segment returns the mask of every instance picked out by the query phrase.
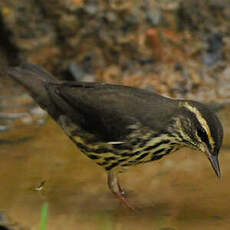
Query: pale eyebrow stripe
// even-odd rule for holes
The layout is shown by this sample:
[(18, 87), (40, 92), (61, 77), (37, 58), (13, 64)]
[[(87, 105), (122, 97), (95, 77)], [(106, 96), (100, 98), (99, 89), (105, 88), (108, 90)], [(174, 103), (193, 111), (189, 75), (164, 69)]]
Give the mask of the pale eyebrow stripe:
[(192, 106), (187, 102), (183, 103), (183, 106), (188, 109), (188, 110), (194, 114), (195, 114), (196, 117), (199, 122), (205, 130), (208, 136), (210, 144), (211, 144), (212, 148), (214, 147), (214, 142), (213, 137), (212, 137), (210, 128), (207, 123), (205, 119), (203, 117), (200, 112), (196, 107)]

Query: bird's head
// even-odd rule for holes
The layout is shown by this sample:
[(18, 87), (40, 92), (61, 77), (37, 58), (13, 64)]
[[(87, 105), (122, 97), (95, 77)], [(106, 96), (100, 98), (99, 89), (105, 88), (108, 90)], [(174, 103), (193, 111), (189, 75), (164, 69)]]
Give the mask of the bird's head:
[(204, 152), (208, 158), (217, 176), (220, 177), (220, 170), (219, 166), (218, 157), (219, 150), (222, 144), (223, 136), (223, 129), (221, 123), (215, 113), (207, 108), (206, 106), (197, 102), (191, 101), (181, 101), (180, 105), (180, 109), (178, 111), (179, 116), (178, 116), (179, 134), (182, 141), (187, 147), (195, 149)]

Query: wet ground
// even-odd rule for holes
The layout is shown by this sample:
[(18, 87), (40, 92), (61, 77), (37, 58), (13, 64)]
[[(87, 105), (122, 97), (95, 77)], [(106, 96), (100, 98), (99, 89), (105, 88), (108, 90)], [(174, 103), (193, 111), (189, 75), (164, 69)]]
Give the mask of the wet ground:
[[(158, 161), (133, 168), (121, 175), (121, 183), (126, 188), (130, 202), (138, 208), (138, 212), (134, 213), (121, 205), (117, 199), (113, 196), (107, 187), (106, 180), (106, 173), (91, 160), (85, 157), (63, 133), (61, 129), (50, 118), (45, 125), (22, 125), (10, 131), (1, 133), (0, 160), (0, 211), (5, 213), (15, 222), (32, 229), (38, 229), (42, 204), (48, 201), (49, 207), (48, 230), (62, 229), (69, 230), (75, 229), (82, 230), (99, 230), (158, 229), (163, 230), (186, 229), (230, 229), (230, 186), (229, 182), (230, 170), (230, 156), (229, 135), (227, 134), (219, 159), (222, 171), (222, 179), (217, 179), (205, 156), (201, 153), (184, 149)], [(230, 116), (229, 110), (225, 110), (220, 117), (225, 118)], [(46, 181), (41, 191), (34, 190), (44, 181)], [(224, 120), (225, 127), (229, 127), (229, 120)]]

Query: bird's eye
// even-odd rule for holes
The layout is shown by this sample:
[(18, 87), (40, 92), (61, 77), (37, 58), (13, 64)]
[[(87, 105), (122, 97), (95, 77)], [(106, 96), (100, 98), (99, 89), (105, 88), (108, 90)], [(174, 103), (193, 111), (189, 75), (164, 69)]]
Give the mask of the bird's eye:
[(201, 127), (197, 129), (197, 133), (200, 138), (201, 138), (202, 142), (207, 143), (209, 143), (208, 137), (206, 131)]
[(200, 127), (196, 130), (198, 131), (198, 135), (201, 137), (201, 136), (206, 134), (205, 130), (201, 127)]

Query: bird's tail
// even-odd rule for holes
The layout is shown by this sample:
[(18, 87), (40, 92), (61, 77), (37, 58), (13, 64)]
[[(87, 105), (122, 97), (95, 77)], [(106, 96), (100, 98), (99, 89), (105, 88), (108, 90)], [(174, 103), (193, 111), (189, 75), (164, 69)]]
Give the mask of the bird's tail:
[(26, 88), (34, 99), (41, 107), (49, 112), (52, 112), (49, 110), (52, 110), (53, 104), (50, 97), (45, 85), (50, 82), (58, 82), (58, 80), (53, 76), (41, 67), (38, 65), (33, 64), (29, 63), (25, 63), (18, 67), (14, 67), (9, 69), (7, 74)]

